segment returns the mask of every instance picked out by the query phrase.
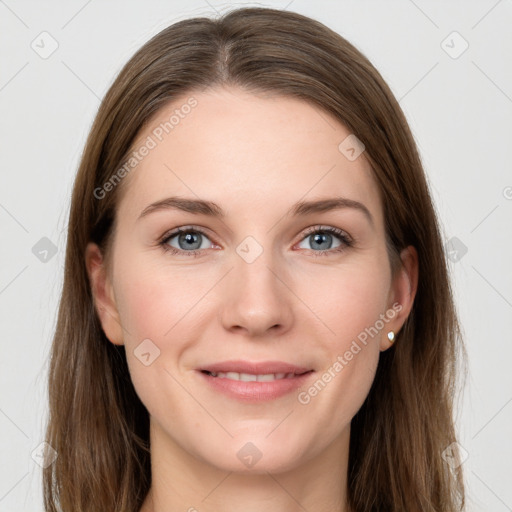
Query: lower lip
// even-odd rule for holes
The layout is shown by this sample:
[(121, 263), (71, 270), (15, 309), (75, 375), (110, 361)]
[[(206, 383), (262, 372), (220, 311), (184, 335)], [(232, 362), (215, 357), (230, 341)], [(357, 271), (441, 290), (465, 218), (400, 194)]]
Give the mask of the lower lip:
[(302, 386), (311, 376), (314, 372), (313, 371), (290, 378), (279, 379), (264, 382), (252, 381), (248, 382), (216, 377), (210, 375), (199, 371), (200, 376), (205, 380), (207, 384), (217, 391), (223, 393), (232, 398), (244, 401), (253, 402), (257, 402), (273, 400), (292, 392)]

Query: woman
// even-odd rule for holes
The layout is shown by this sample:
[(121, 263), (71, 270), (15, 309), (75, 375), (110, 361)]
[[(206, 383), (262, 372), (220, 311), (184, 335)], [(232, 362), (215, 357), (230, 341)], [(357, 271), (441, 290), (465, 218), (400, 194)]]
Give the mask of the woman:
[(50, 415), (46, 440), (59, 455), (44, 473), (46, 511), (229, 511), (233, 510), (386, 511), (462, 511), (464, 495), (461, 465), (446, 463), (457, 456), (452, 413), (455, 362), (460, 336), (439, 228), (418, 152), (402, 111), (380, 74), (358, 50), (324, 25), (298, 14), (265, 8), (243, 8), (215, 20), (199, 18), (178, 22), (153, 37), (126, 65), (105, 96), (90, 133), (75, 182), (70, 213), (64, 282), (50, 368)]

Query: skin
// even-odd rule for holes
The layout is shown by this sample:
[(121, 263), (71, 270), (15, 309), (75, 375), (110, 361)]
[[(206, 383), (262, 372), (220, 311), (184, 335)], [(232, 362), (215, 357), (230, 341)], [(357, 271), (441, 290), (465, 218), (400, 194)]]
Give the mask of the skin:
[[(346, 488), (350, 421), (362, 405), (372, 384), (380, 352), (389, 349), (388, 331), (399, 332), (411, 309), (417, 286), (417, 252), (410, 246), (401, 253), (403, 267), (393, 276), (386, 250), (383, 210), (378, 187), (364, 154), (350, 162), (337, 147), (350, 133), (341, 123), (316, 107), (297, 99), (244, 92), (233, 87), (194, 92), (198, 105), (124, 178), (111, 264), (108, 268), (96, 244), (87, 245), (86, 261), (100, 322), (110, 342), (124, 345), (134, 387), (149, 412), (153, 484), (142, 512), (197, 511), (201, 512), (268, 511), (346, 511)], [(378, 332), (308, 404), (300, 404), (297, 391), (274, 400), (248, 404), (215, 392), (204, 384), (196, 369), (208, 363), (235, 359), (287, 361), (316, 370), (304, 391), (345, 353), (360, 333), (377, 322), (397, 302), (402, 309)], [(226, 212), (223, 219), (170, 209), (154, 212), (138, 219), (147, 205), (171, 195), (212, 200)], [(192, 225), (205, 230), (199, 257), (167, 253), (157, 242), (169, 230)], [(340, 195), (363, 203), (373, 216), (373, 225), (358, 209), (348, 208), (295, 217), (285, 214), (296, 201), (328, 198)], [(334, 235), (320, 246), (329, 252), (319, 257), (313, 236), (304, 233), (311, 226), (340, 228), (356, 241), (353, 246), (334, 252), (343, 242)], [(193, 93), (161, 109), (134, 143), (136, 148)], [(250, 234), (264, 251), (250, 264), (237, 253), (236, 248)], [(147, 367), (133, 352), (148, 337), (160, 350), (160, 355)], [(245, 467), (236, 453), (250, 441), (263, 456), (253, 467)], [(166, 243), (185, 252), (188, 247), (177, 236)]]

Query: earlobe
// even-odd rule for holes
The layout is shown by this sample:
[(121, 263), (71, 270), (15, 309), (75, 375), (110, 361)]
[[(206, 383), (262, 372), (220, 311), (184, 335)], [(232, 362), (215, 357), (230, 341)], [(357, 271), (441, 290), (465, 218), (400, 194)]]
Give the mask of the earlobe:
[(99, 247), (95, 243), (91, 242), (86, 246), (85, 257), (85, 261), (96, 312), (106, 336), (113, 344), (119, 345), (123, 345), (123, 333), (113, 291), (113, 287), (104, 264), (103, 256)]
[(386, 350), (399, 339), (399, 332), (407, 319), (412, 309), (417, 290), (419, 269), (418, 254), (414, 246), (409, 246), (400, 253), (401, 266), (393, 278), (392, 287), (390, 294), (390, 302), (391, 306), (396, 313), (393, 319), (386, 327), (386, 331), (381, 338), (381, 350)]

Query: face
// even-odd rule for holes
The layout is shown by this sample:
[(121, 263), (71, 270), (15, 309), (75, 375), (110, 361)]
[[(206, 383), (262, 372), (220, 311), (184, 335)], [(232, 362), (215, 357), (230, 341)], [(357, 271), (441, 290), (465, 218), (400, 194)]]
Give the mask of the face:
[(300, 100), (280, 96), (256, 95), (232, 88), (191, 93), (159, 111), (133, 145), (135, 150), (145, 144), (149, 149), (124, 179), (111, 262), (107, 274), (94, 243), (88, 246), (87, 263), (103, 328), (111, 342), (125, 345), (130, 374), (136, 390), (151, 415), (152, 427), (169, 449), (226, 471), (280, 472), (302, 465), (347, 439), (351, 420), (370, 391), (380, 352), (391, 346), (386, 333), (399, 330), (411, 307), (411, 274), (404, 271), (393, 277), (386, 248), (383, 210), (378, 187), (363, 151), (356, 159), (358, 150), (345, 127), (323, 111)]

